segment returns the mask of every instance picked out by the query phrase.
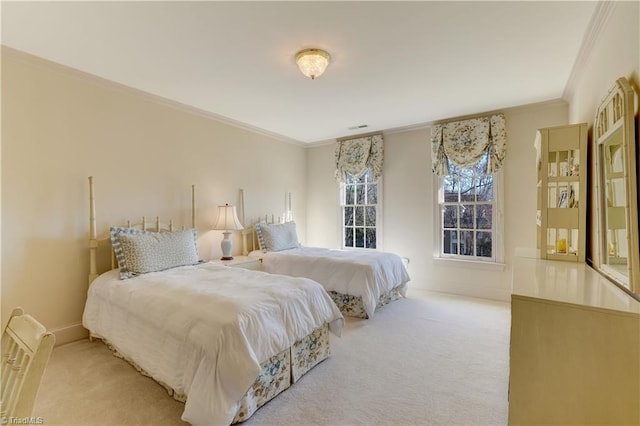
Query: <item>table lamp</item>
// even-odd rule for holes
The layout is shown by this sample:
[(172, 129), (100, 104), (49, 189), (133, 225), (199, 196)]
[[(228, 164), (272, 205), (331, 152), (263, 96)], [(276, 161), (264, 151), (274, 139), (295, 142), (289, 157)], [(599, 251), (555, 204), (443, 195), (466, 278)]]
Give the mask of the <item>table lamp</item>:
[(231, 232), (233, 230), (240, 230), (244, 229), (237, 216), (236, 209), (237, 207), (226, 204), (223, 206), (218, 206), (218, 216), (213, 228), (215, 230), (222, 230), (224, 237), (221, 243), (222, 256), (221, 260), (233, 260), (232, 253), (233, 244), (230, 238)]

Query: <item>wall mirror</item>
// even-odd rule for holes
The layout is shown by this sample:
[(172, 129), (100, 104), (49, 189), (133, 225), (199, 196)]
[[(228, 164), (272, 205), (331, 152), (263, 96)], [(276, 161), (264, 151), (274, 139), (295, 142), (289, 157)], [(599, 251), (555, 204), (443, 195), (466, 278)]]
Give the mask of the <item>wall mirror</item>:
[(594, 266), (611, 280), (628, 291), (640, 295), (640, 262), (639, 243), (636, 148), (635, 118), (637, 107), (637, 95), (626, 78), (619, 78), (598, 108), (593, 132), (596, 145), (596, 178), (597, 246), (594, 251)]

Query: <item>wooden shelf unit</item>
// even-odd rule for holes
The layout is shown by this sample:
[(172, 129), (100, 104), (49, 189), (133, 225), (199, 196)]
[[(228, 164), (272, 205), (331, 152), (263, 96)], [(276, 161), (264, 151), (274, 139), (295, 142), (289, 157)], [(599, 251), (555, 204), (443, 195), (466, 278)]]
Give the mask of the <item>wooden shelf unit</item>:
[(538, 129), (538, 140), (536, 144), (539, 148), (538, 157), (538, 182), (537, 186), (538, 224), (538, 248), (542, 259), (585, 262), (586, 217), (587, 201), (586, 183), (587, 123), (577, 124)]

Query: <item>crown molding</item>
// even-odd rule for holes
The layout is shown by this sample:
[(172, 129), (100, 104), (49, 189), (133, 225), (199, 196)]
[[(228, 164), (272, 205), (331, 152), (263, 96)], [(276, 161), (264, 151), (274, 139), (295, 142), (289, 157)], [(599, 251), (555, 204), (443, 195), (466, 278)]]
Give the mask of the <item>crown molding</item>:
[(53, 71), (62, 73), (83, 81), (100, 86), (107, 89), (117, 91), (138, 97), (155, 103), (175, 109), (179, 111), (209, 119), (283, 142), (303, 147), (307, 146), (307, 144), (298, 140), (257, 127), (189, 105), (157, 95), (138, 89), (80, 70), (1, 44), (2, 54), (22, 62), (47, 68)]
[(617, 2), (610, 0), (606, 0), (597, 2), (594, 12), (589, 23), (579, 51), (573, 66), (563, 93), (562, 98), (569, 102), (574, 96), (576, 87), (578, 83), (581, 71), (585, 68), (592, 54), (594, 47), (615, 7)]
[(342, 139), (348, 139), (377, 134), (382, 134), (383, 136), (402, 133), (430, 128), (437, 124), (441, 124), (452, 121), (457, 121), (482, 117), (500, 113), (507, 114), (515, 114), (557, 106), (567, 106), (568, 102), (561, 98), (558, 98), (550, 100), (527, 104), (486, 111), (485, 112), (461, 116), (451, 117), (399, 127), (392, 128), (374, 132), (368, 134), (345, 137), (319, 141), (306, 144), (305, 148), (315, 148), (328, 145), (333, 144)]

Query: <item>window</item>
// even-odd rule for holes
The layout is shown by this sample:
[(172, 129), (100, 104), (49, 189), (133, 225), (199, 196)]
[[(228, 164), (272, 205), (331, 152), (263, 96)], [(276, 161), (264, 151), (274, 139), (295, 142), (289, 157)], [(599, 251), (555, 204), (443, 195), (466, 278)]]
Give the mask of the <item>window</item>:
[(470, 260), (489, 261), (501, 261), (501, 248), (498, 244), (499, 237), (496, 224), (497, 209), (496, 198), (496, 174), (486, 174), (489, 153), (485, 153), (475, 165), (464, 167), (457, 166), (448, 160), (449, 174), (440, 178), (440, 189), (438, 193), (440, 217), (440, 256)]
[(342, 235), (343, 247), (352, 247), (376, 249), (380, 247), (379, 219), (378, 206), (380, 202), (380, 186), (378, 182), (372, 180), (370, 168), (363, 174), (357, 178), (347, 173), (346, 183), (341, 183), (342, 227)]

